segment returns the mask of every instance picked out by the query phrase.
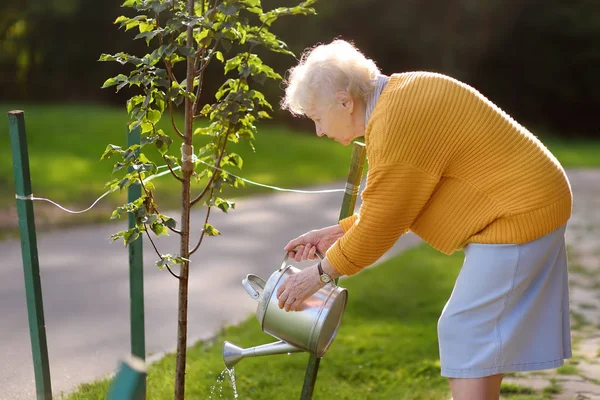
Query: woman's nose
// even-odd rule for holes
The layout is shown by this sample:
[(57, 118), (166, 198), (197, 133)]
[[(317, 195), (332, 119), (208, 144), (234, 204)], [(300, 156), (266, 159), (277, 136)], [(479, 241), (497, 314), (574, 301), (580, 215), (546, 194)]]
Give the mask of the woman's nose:
[(326, 134), (325, 133), (318, 124), (315, 124), (316, 128), (316, 132), (317, 136), (322, 137)]

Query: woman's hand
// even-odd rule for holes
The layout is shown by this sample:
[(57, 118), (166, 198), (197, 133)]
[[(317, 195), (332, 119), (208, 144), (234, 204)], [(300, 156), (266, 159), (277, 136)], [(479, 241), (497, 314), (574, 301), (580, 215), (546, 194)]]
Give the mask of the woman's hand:
[(288, 253), (289, 257), (298, 262), (309, 260), (315, 260), (317, 257), (316, 252), (319, 251), (323, 256), (331, 246), (340, 238), (345, 234), (338, 224), (317, 230), (312, 230), (289, 242), (284, 248)]
[(297, 273), (286, 278), (277, 291), (278, 304), (280, 308), (285, 308), (285, 311), (300, 311), (304, 301), (326, 285), (320, 280), (318, 270), (316, 265), (306, 268)]

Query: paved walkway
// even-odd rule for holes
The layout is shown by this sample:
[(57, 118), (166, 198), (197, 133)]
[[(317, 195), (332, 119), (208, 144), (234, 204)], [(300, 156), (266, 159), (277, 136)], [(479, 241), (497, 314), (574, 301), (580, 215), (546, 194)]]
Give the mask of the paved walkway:
[[(114, 371), (120, 358), (129, 351), (129, 304), (127, 252), (120, 242), (110, 242), (110, 234), (124, 228), (121, 222), (90, 227), (73, 228), (40, 234), (38, 238), (40, 265), (53, 391), (57, 395), (70, 390), (80, 383), (96, 379)], [(212, 224), (223, 233), (221, 237), (207, 238), (192, 260), (189, 306), (189, 343), (209, 338), (222, 327), (242, 321), (255, 311), (256, 303), (242, 290), (241, 281), (247, 273), (255, 273), (266, 278), (278, 267), (284, 255), (283, 247), (291, 239), (309, 230), (336, 223), (343, 193), (323, 194), (304, 194), (284, 193), (259, 196), (238, 201), (235, 211), (228, 215), (216, 211), (211, 216)], [(35, 399), (35, 392), (19, 240), (0, 241), (1, 266), (0, 275), (0, 400)], [(150, 355), (172, 350), (176, 339), (177, 281), (165, 271), (158, 271), (154, 266), (156, 256), (149, 243), (144, 243), (145, 278), (146, 346)], [(176, 235), (158, 241), (162, 252), (177, 253)], [(408, 234), (387, 254), (392, 254), (421, 240)], [(203, 213), (195, 213), (193, 218), (197, 230), (204, 218)], [(344, 183), (338, 182), (326, 188), (343, 188)]]

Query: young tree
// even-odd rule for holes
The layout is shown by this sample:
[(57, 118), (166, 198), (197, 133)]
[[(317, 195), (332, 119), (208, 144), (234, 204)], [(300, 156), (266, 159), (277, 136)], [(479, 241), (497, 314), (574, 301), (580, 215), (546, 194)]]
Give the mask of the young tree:
[[(100, 61), (115, 61), (133, 67), (128, 75), (120, 74), (107, 80), (102, 87), (117, 86), (117, 91), (126, 86), (137, 86), (141, 92), (127, 100), (127, 110), (130, 117), (130, 129), (141, 128), (141, 144), (125, 148), (109, 144), (101, 159), (113, 156), (120, 157), (113, 170), (121, 175), (106, 184), (111, 188), (125, 188), (138, 181), (144, 190), (140, 198), (116, 209), (111, 218), (117, 218), (128, 213), (135, 215), (136, 227), (113, 234), (113, 240), (122, 238), (126, 246), (145, 233), (159, 256), (157, 266), (168, 270), (179, 282), (177, 353), (174, 399), (184, 399), (187, 331), (187, 305), (190, 256), (198, 250), (205, 236), (219, 235), (219, 231), (209, 223), (210, 211), (216, 207), (226, 212), (235, 205), (221, 196), (224, 186), (239, 186), (244, 183), (221, 168), (229, 166), (242, 167), (242, 157), (227, 150), (228, 143), (246, 140), (251, 146), (256, 132), (255, 121), (269, 117), (268, 111), (273, 109), (261, 92), (253, 88), (254, 83), (262, 84), (266, 79), (281, 79), (280, 75), (262, 61), (254, 50), (260, 46), (274, 52), (293, 55), (278, 37), (268, 30), (281, 16), (316, 13), (311, 6), (316, 0), (307, 0), (293, 7), (281, 7), (264, 12), (260, 0), (127, 0), (122, 5), (136, 10), (135, 17), (120, 16), (114, 22), (127, 30), (136, 28), (140, 31), (134, 39), (144, 39), (152, 51), (142, 57), (122, 53), (101, 55)], [(174, 219), (159, 212), (152, 183), (143, 180), (157, 173), (158, 167), (142, 151), (146, 145), (155, 145), (174, 178), (181, 183), (181, 222), (179, 228)], [(208, 65), (215, 59), (224, 64), (225, 80), (217, 92), (213, 103), (209, 102), (201, 108), (203, 80)], [(198, 242), (192, 247), (190, 243), (190, 209), (197, 204), (206, 205), (206, 215)], [(152, 239), (151, 231), (155, 236), (165, 235), (170, 231), (180, 236), (180, 252), (175, 255), (161, 253)], [(182, 103), (184, 107), (184, 130), (176, 125), (173, 113)], [(169, 113), (172, 129), (169, 133), (156, 127), (165, 112)], [(171, 147), (176, 134), (183, 141), (179, 156), (175, 156)], [(209, 136), (210, 141), (194, 151), (195, 135)], [(185, 63), (186, 77), (181, 81), (175, 74), (175, 64)], [(193, 127), (199, 119), (208, 119), (209, 125), (197, 128)], [(200, 183), (198, 193), (192, 197), (193, 181)], [(174, 269), (174, 264), (179, 267), (178, 274)]]

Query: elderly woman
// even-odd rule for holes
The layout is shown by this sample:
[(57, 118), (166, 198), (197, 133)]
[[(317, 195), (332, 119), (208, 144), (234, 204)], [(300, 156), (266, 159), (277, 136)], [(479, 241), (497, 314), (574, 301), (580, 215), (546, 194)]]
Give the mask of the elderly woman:
[(296, 115), (305, 115), (315, 122), (317, 136), (327, 136), (345, 145), (364, 135), (369, 163), (369, 169), (359, 214), (342, 220), (338, 224), (309, 232), (289, 242), (285, 248), (296, 261), (315, 260), (317, 251), (327, 255), (322, 261), (287, 279), (278, 292), (279, 306), (287, 311), (300, 309), (302, 302), (332, 279), (356, 274), (379, 259), (403, 234), (412, 231), (445, 255), (463, 249), (465, 260), (451, 295), (438, 320), (438, 334), (442, 376), (449, 377), (453, 399), (498, 399), (503, 373), (556, 368), (571, 356), (565, 227), (571, 213), (572, 197), (569, 182), (561, 165), (539, 140), (475, 89), (450, 77), (435, 73), (417, 72), (382, 75), (375, 64), (348, 42), (337, 40), (307, 51), (297, 66), (291, 69), (282, 106)]

